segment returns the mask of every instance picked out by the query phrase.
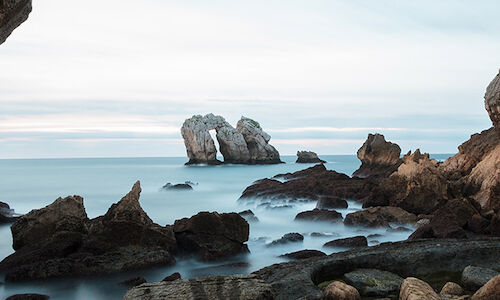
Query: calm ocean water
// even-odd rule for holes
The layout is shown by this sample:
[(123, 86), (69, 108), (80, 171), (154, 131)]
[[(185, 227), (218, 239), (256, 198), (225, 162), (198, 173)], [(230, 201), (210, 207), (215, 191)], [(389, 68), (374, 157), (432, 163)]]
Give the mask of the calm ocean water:
[[(211, 275), (252, 272), (268, 265), (285, 261), (278, 255), (304, 249), (315, 249), (332, 252), (321, 248), (324, 243), (335, 238), (378, 233), (384, 235), (376, 240), (380, 242), (404, 240), (410, 233), (387, 233), (382, 229), (366, 229), (346, 228), (341, 224), (293, 222), (296, 213), (316, 207), (314, 203), (304, 203), (290, 209), (277, 209), (271, 210), (260, 207), (255, 203), (244, 203), (237, 201), (243, 190), (255, 180), (273, 176), (279, 173), (293, 172), (312, 166), (307, 164), (294, 164), (295, 157), (287, 156), (282, 158), (287, 164), (255, 166), (229, 165), (213, 166), (184, 166), (185, 158), (121, 158), (0, 160), (0, 200), (9, 204), (19, 213), (26, 213), (33, 209), (44, 207), (60, 196), (77, 195), (84, 197), (87, 214), (91, 218), (104, 214), (112, 203), (119, 201), (131, 188), (135, 180), (140, 180), (142, 185), (141, 206), (155, 222), (162, 225), (171, 224), (177, 219), (191, 216), (201, 211), (237, 212), (251, 208), (261, 222), (250, 224), (250, 239), (248, 243), (251, 253), (216, 264), (203, 263), (190, 259), (179, 259), (175, 266), (158, 268), (111, 275), (90, 276), (70, 279), (58, 279), (25, 283), (0, 283), (0, 299), (19, 293), (40, 293), (49, 295), (53, 299), (120, 299), (128, 289), (117, 283), (135, 276), (143, 276), (149, 281), (159, 281), (174, 272), (180, 272), (183, 278), (188, 278)], [(358, 168), (360, 163), (355, 155), (324, 155), (320, 157), (328, 161), (326, 168), (349, 174)], [(288, 232), (298, 232), (305, 235), (304, 242), (269, 248), (264, 245)], [(0, 260), (12, 253), (12, 239), (9, 226), (0, 226)], [(162, 191), (161, 187), (168, 182), (181, 183), (187, 181), (198, 183), (193, 191)], [(361, 209), (361, 204), (350, 202), (348, 209), (338, 211), (344, 214)], [(248, 265), (236, 268), (216, 267), (231, 262), (244, 262)], [(329, 237), (310, 237), (310, 232), (322, 232), (334, 234)], [(431, 157), (442, 160), (451, 155), (442, 154)]]

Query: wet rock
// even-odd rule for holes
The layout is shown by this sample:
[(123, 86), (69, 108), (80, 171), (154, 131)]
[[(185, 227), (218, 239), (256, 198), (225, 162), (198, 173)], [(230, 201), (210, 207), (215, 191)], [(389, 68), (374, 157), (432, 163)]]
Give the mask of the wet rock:
[(162, 188), (162, 189), (167, 190), (193, 190), (193, 186), (187, 183), (180, 184), (176, 184), (166, 183)]
[(122, 285), (124, 285), (129, 287), (133, 287), (138, 286), (142, 284), (147, 282), (145, 278), (143, 277), (137, 277), (133, 278), (126, 280), (122, 282), (119, 283)]
[(383, 135), (377, 134), (369, 134), (367, 139), (361, 148), (357, 151), (357, 157), (361, 160), (362, 164), (358, 170), (354, 172), (353, 176), (362, 177), (366, 177), (374, 175), (383, 176), (387, 176), (396, 171), (400, 163), (400, 157), (401, 149), (397, 144), (391, 143), (386, 141)]
[(295, 218), (295, 221), (324, 221), (333, 223), (337, 223), (342, 221), (342, 214), (337, 212), (333, 210), (327, 210), (313, 209), (315, 210), (300, 212), (302, 213), (297, 214)]
[(50, 297), (46, 295), (38, 294), (17, 294), (6, 298), (6, 300), (46, 300), (50, 299)]
[(161, 281), (164, 282), (169, 282), (174, 281), (180, 279), (181, 279), (181, 274), (177, 272), (174, 273), (166, 277)]
[(187, 254), (192, 253), (196, 255), (201, 259), (206, 261), (210, 261), (219, 259), (241, 253), (248, 253), (248, 248), (245, 242), (248, 241), (249, 233), (249, 225), (246, 220), (236, 213), (226, 213), (222, 214), (205, 212), (201, 212), (194, 216), (175, 221), (174, 226), (175, 237), (180, 251)]
[(368, 246), (368, 243), (366, 237), (362, 236), (357, 236), (353, 237), (346, 238), (340, 239), (338, 239), (328, 242), (324, 244), (324, 247), (332, 247), (347, 248), (351, 248)]
[(28, 17), (32, 10), (32, 0), (11, 0), (7, 1), (3, 0), (0, 3), (0, 45), (3, 44), (13, 31), (24, 22), (28, 19)]
[(285, 257), (291, 259), (297, 259), (295, 260), (305, 259), (313, 257), (327, 256), (326, 255), (324, 252), (316, 250), (302, 250), (300, 251), (294, 252), (281, 255), (281, 257)]
[(495, 300), (500, 299), (500, 274), (489, 281), (482, 287), (472, 296), (472, 300)]
[(163, 299), (182, 300), (186, 299), (190, 300), (201, 299), (221, 299), (252, 300), (256, 299), (265, 300), (270, 300), (275, 299), (274, 292), (271, 286), (267, 283), (253, 275), (235, 275), (231, 276), (221, 276), (183, 280), (177, 280), (172, 282), (150, 283), (139, 286), (128, 291), (123, 299), (126, 300), (158, 300)]
[(339, 197), (331, 196), (321, 196), (318, 201), (316, 207), (318, 209), (331, 209), (348, 208), (348, 204), (346, 200)]
[(270, 247), (285, 244), (289, 243), (302, 242), (304, 238), (303, 235), (302, 235), (298, 233), (288, 233), (284, 235), (283, 235), (280, 239), (272, 241), (271, 243), (266, 246)]
[(296, 163), (326, 163), (326, 161), (320, 159), (316, 153), (315, 152), (307, 151), (298, 151), (297, 154), (297, 158)]
[(467, 266), (462, 273), (462, 283), (466, 289), (471, 290), (476, 290), (483, 286), (490, 280), (494, 277), (498, 276), (500, 273), (494, 270), (486, 268), (480, 267), (471, 266)]
[(238, 213), (242, 217), (249, 222), (259, 222), (259, 220), (255, 215), (252, 210), (247, 210), (243, 211)]
[(449, 295), (456, 296), (460, 296), (464, 295), (464, 291), (462, 287), (459, 285), (453, 282), (447, 282), (443, 287), (440, 292), (441, 297), (442, 296)]
[(374, 269), (358, 269), (351, 272), (344, 274), (344, 279), (346, 283), (356, 288), (362, 296), (377, 297), (385, 297), (391, 295), (397, 295), (399, 292), (399, 288), (403, 281), (403, 278), (393, 273)]
[(358, 291), (353, 287), (342, 282), (338, 281), (334, 281), (328, 285), (325, 289), (321, 298), (323, 300), (361, 300), (361, 297)]
[(247, 145), (250, 156), (249, 163), (254, 164), (271, 164), (282, 163), (279, 153), (273, 146), (269, 144), (270, 139), (270, 135), (263, 131), (259, 123), (251, 119), (242, 116), (238, 122), (236, 128), (238, 132), (242, 134)]
[(440, 296), (432, 289), (432, 287), (425, 282), (416, 278), (410, 277), (405, 279), (401, 285), (399, 299), (402, 300), (419, 300), (423, 299), (430, 300), (441, 300)]
[(388, 206), (386, 207), (375, 207), (367, 208), (363, 210), (352, 213), (346, 215), (344, 222), (344, 224), (349, 225), (363, 226), (376, 227), (385, 227), (389, 226), (389, 223), (413, 224), (417, 221), (417, 217), (413, 214), (406, 211), (398, 207), (392, 207)]
[(101, 273), (109, 273), (142, 268), (154, 265), (169, 265), (175, 262), (172, 254), (176, 249), (176, 241), (171, 227), (163, 227), (154, 223), (142, 209), (139, 203), (141, 189), (138, 181), (129, 193), (117, 203), (112, 205), (105, 215), (91, 220), (88, 219), (83, 205), (83, 199), (78, 196), (57, 199), (54, 203), (44, 208), (32, 211), (18, 220), (12, 227), (14, 246), (16, 252), (3, 260), (0, 264), (0, 269), (6, 273), (6, 281), (15, 281)]

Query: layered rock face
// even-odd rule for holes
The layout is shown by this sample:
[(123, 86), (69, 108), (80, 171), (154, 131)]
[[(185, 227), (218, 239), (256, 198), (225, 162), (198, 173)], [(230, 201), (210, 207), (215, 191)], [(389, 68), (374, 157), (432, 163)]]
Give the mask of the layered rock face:
[(4, 43), (11, 33), (20, 25), (27, 20), (28, 17), (32, 10), (32, 0), (0, 0), (0, 44)]
[(239, 121), (236, 129), (229, 124), (223, 117), (209, 114), (204, 116), (198, 115), (186, 120), (182, 126), (181, 131), (189, 160), (187, 164), (220, 164), (216, 157), (217, 151), (215, 144), (210, 134), (210, 130), (216, 130), (216, 137), (220, 146), (220, 151), (224, 158), (224, 163), (247, 164), (256, 164), (281, 163), (279, 153), (269, 144), (270, 136), (261, 129), (258, 123), (250, 119), (244, 117)]
[(356, 171), (354, 172), (353, 176), (362, 177), (366, 177), (374, 175), (382, 175), (387, 176), (396, 170), (401, 162), (400, 161), (400, 157), (401, 151), (400, 147), (396, 144), (386, 141), (384, 136), (380, 134), (369, 134), (367, 139), (360, 149), (358, 150), (357, 155), (362, 163), (361, 167)]
[(298, 151), (297, 154), (297, 158), (296, 163), (326, 163), (326, 161), (320, 159), (316, 153), (311, 151)]

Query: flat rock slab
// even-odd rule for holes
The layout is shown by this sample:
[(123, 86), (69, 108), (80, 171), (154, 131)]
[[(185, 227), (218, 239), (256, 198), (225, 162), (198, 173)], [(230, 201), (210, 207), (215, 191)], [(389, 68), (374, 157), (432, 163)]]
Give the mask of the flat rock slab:
[(382, 297), (386, 297), (390, 295), (398, 295), (400, 284), (403, 282), (403, 278), (393, 273), (376, 269), (360, 269), (344, 274), (344, 279), (346, 283), (355, 287), (359, 291), (362, 296)]
[(254, 275), (235, 275), (231, 276), (221, 276), (184, 280), (178, 280), (171, 282), (144, 284), (128, 291), (122, 300), (152, 300), (167, 299), (171, 300), (182, 299), (192, 300), (197, 299), (223, 299), (246, 300), (252, 300), (257, 299), (261, 300), (274, 299), (274, 293), (270, 285), (259, 279)]

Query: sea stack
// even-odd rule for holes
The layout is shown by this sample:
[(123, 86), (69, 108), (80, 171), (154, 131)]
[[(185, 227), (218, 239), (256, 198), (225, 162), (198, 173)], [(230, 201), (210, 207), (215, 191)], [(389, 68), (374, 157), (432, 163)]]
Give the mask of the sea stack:
[(297, 154), (297, 158), (296, 163), (326, 163), (326, 161), (320, 159), (316, 153), (311, 151), (298, 151)]
[(269, 143), (271, 136), (263, 131), (259, 123), (251, 119), (244, 117), (238, 122), (236, 130), (221, 116), (210, 114), (204, 116), (196, 115), (186, 120), (182, 126), (181, 131), (189, 160), (186, 164), (221, 164), (222, 162), (216, 159), (217, 150), (214, 142), (210, 134), (210, 130), (215, 130), (217, 140), (220, 146), (220, 151), (224, 158), (224, 163), (243, 164), (272, 164), (281, 163), (279, 152)]
[(400, 157), (401, 149), (397, 144), (386, 141), (384, 136), (380, 134), (369, 134), (367, 139), (360, 149), (358, 150), (357, 155), (362, 164), (358, 170), (354, 172), (353, 176), (360, 177), (366, 177), (376, 175), (382, 175), (387, 176), (396, 170), (401, 163)]

